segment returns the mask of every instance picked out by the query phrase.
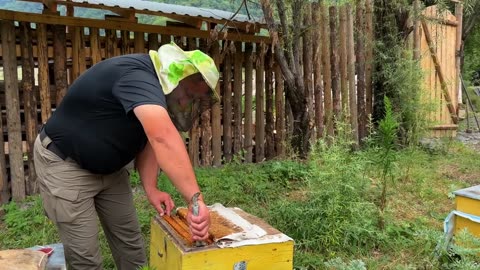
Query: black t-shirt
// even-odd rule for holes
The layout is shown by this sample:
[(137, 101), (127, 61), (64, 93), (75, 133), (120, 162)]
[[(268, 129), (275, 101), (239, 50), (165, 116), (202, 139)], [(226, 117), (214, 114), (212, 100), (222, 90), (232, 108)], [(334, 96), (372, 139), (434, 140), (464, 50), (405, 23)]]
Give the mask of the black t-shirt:
[(94, 65), (79, 77), (70, 87), (60, 105), (45, 125), (45, 131), (62, 153), (76, 161), (81, 167), (94, 173), (103, 174), (113, 173), (129, 163), (146, 146), (147, 138), (141, 124), (132, 111), (134, 107), (144, 104), (156, 104), (166, 108), (166, 101), (152, 62), (148, 54), (133, 54), (111, 58)]

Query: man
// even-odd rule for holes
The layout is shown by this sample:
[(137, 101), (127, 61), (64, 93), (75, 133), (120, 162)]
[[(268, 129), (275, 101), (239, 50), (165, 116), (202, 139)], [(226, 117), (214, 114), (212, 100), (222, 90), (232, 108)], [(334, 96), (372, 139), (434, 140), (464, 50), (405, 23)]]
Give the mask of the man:
[[(172, 43), (148, 54), (137, 54), (121, 56), (105, 60), (90, 68), (72, 84), (62, 102), (43, 128), (35, 142), (34, 159), (45, 210), (47, 215), (56, 225), (65, 250), (66, 260), (71, 269), (101, 269), (101, 260), (98, 239), (97, 215), (100, 220), (118, 269), (135, 269), (147, 263), (144, 245), (132, 198), (128, 172), (124, 167), (134, 159), (149, 201), (161, 215), (168, 214), (175, 206), (169, 194), (157, 189), (158, 169), (163, 170), (187, 202), (191, 203), (191, 198), (200, 191), (184, 144), (177, 129), (185, 132), (201, 111), (211, 105), (212, 98), (218, 97), (214, 89), (218, 81), (218, 72), (212, 59), (200, 50), (185, 52)], [(208, 236), (208, 230), (210, 222), (208, 209), (200, 195), (198, 216), (193, 216), (190, 204), (188, 220), (193, 240), (205, 240)]]

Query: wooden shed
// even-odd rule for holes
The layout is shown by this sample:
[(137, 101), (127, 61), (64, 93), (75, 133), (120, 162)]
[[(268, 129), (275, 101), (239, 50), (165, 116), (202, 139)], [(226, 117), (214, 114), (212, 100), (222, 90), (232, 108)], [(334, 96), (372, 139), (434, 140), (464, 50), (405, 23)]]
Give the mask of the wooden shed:
[[(285, 155), (287, 140), (293, 133), (294, 119), (289, 103), (285, 102), (284, 79), (272, 49), (272, 40), (268, 35), (263, 21), (246, 15), (216, 10), (166, 4), (137, 0), (25, 0), (17, 2), (36, 6), (33, 10), (0, 10), (1, 60), (4, 80), (0, 82), (1, 129), (0, 150), (0, 204), (11, 199), (18, 200), (37, 191), (31, 149), (39, 129), (50, 116), (65, 94), (70, 84), (85, 70), (101, 60), (128, 53), (145, 53), (171, 41), (187, 50), (200, 49), (213, 57), (220, 71), (220, 82), (217, 87), (222, 101), (201, 115), (188, 135), (186, 141), (190, 158), (194, 166), (219, 166), (228, 161), (258, 162)], [(305, 84), (305, 105), (310, 114), (308, 120), (313, 140), (338, 134), (336, 121), (346, 122), (353, 141), (357, 144), (368, 135), (368, 120), (373, 110), (373, 53), (374, 47), (373, 0), (366, 0), (351, 4), (327, 6), (326, 0), (306, 5), (301, 22), (309, 26), (295, 38), (295, 60), (299, 61), (297, 78)], [(457, 127), (456, 112), (458, 108), (456, 87), (459, 69), (451, 67), (458, 63), (458, 36), (461, 23), (461, 4), (458, 16), (432, 20), (417, 20), (414, 47), (421, 53), (422, 65), (426, 71), (425, 88), (432, 93), (427, 95), (440, 108), (431, 114), (435, 135), (454, 134)], [(81, 17), (81, 9), (94, 10), (97, 18)], [(147, 17), (163, 18), (161, 25), (152, 20), (145, 22)], [(424, 17), (442, 15), (427, 9)], [(455, 43), (452, 28), (457, 26)], [(445, 28), (448, 34), (436, 35)], [(444, 39), (446, 44), (433, 45)]]

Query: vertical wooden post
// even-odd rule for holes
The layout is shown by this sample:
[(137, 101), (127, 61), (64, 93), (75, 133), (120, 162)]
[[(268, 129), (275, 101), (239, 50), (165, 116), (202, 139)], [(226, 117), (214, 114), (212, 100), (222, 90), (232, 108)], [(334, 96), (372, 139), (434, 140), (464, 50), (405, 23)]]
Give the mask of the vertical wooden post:
[(148, 49), (151, 50), (155, 50), (155, 51), (159, 49), (159, 43), (158, 34), (156, 33), (149, 33), (148, 36)]
[(365, 48), (366, 51), (365, 56), (365, 71), (366, 109), (366, 116), (367, 120), (372, 115), (373, 111), (373, 41), (374, 37), (373, 20), (373, 0), (366, 0), (365, 5), (366, 5), (365, 20), (365, 41), (366, 39)]
[[(314, 83), (314, 97), (315, 125), (316, 131), (315, 136), (317, 140), (322, 137), (324, 132), (323, 111), (323, 81), (322, 77), (321, 46), (322, 42), (321, 38), (321, 28), (316, 26), (314, 31), (313, 46), (313, 53)], [(320, 7), (318, 3), (313, 3), (312, 6), (313, 25), (318, 26), (320, 25)]]
[(252, 43), (245, 43), (245, 117), (244, 130), (245, 138), (244, 142), (245, 156), (245, 162), (252, 162), (253, 152), (253, 64), (254, 58), (253, 51), (253, 47)]
[(106, 34), (105, 53), (107, 59), (115, 56), (116, 42), (117, 38), (116, 35), (116, 31), (111, 29), (105, 29)]
[[(47, 26), (44, 24), (37, 24), (37, 31), (38, 47), (37, 45), (38, 53), (38, 76), (40, 96), (41, 106), (41, 120), (43, 124), (47, 121), (51, 114), (51, 106), (50, 87), (48, 69), (48, 56), (47, 33)], [(15, 51), (13, 51), (13, 52), (15, 56)]]
[[(454, 103), (459, 102), (460, 102), (459, 97), (461, 98), (461, 92), (462, 94), (460, 82), (461, 66), (461, 49), (463, 45), (462, 35), (463, 25), (463, 3), (458, 1), (455, 5), (455, 15), (457, 19), (456, 38), (456, 65), (455, 86), (457, 90), (455, 91), (456, 95), (452, 98)], [(458, 105), (457, 108), (458, 110)]]
[(170, 35), (166, 35), (162, 34), (161, 37), (161, 43), (160, 45), (170, 44), (171, 42), (171, 37)]
[(336, 6), (330, 6), (329, 11), (330, 39), (330, 43), (331, 71), (333, 103), (334, 122), (341, 120), (341, 105), (340, 100), (339, 77), (338, 54), (337, 41), (336, 43), (337, 35), (337, 10)]
[(99, 32), (98, 28), (90, 28), (90, 38), (91, 56), (92, 66), (101, 61), (102, 60), (101, 49), (99, 38)]
[(273, 85), (273, 55), (272, 48), (269, 48), (266, 56), (265, 63), (265, 136), (266, 140), (265, 149), (265, 156), (267, 160), (272, 159), (275, 155), (274, 125), (273, 106), (274, 106), (273, 99), (273, 92), (274, 94)]
[(355, 61), (354, 38), (354, 29), (353, 14), (352, 9), (350, 4), (346, 4), (347, 22), (347, 58), (349, 90), (350, 121), (351, 125), (352, 135), (352, 139), (357, 147), (359, 142), (358, 131), (357, 105), (356, 87), (355, 76)]
[(66, 27), (63, 25), (54, 25), (53, 45), (54, 53), (54, 71), (56, 94), (56, 105), (58, 106), (65, 95), (67, 90), (67, 83), (66, 60)]
[(327, 131), (327, 135), (332, 136), (334, 135), (333, 122), (333, 115), (332, 92), (332, 77), (331, 72), (330, 53), (329, 55), (330, 48), (329, 35), (328, 20), (327, 9), (324, 2), (320, 3), (321, 17), (321, 39), (323, 43), (322, 50), (322, 63), (323, 71), (324, 93), (324, 105), (325, 123)]
[(264, 79), (265, 55), (266, 51), (266, 47), (264, 43), (256, 44), (256, 56), (257, 54), (256, 63), (256, 105), (255, 138), (255, 152), (256, 162), (263, 162), (265, 155), (265, 129), (264, 98), (265, 84)]
[[(222, 157), (222, 151), (221, 147), (222, 143), (221, 137), (222, 135), (221, 120), (222, 122), (221, 107), (221, 100), (220, 100), (212, 106), (212, 146), (213, 162), (213, 166), (220, 166)], [(219, 41), (214, 41), (211, 48), (212, 52), (212, 58), (213, 58), (218, 70), (220, 71), (220, 54)], [(220, 96), (220, 80), (216, 87), (216, 91)]]
[(239, 154), (242, 148), (242, 76), (243, 72), (242, 67), (243, 67), (243, 63), (242, 42), (235, 42), (234, 68), (234, 88), (233, 111), (234, 120), (233, 137), (233, 154), (235, 155)]
[[(35, 80), (34, 77), (34, 67), (32, 39), (30, 23), (24, 22), (20, 22), (20, 40), (22, 59), (22, 83), (21, 87), (23, 92), (23, 99), (25, 122), (25, 129), (27, 146), (28, 160), (28, 177), (26, 177), (26, 188), (27, 194), (33, 194), (37, 192), (36, 187), (36, 176), (33, 159), (33, 147), (37, 134), (38, 125), (37, 120), (37, 101), (34, 89)], [(3, 135), (0, 144), (3, 146)], [(66, 79), (66, 72), (65, 74), (65, 81)], [(5, 161), (3, 155), (3, 162)]]
[(122, 30), (121, 33), (121, 54), (129, 54), (131, 53), (130, 48), (130, 31), (124, 30)]
[[(200, 129), (199, 124), (199, 120), (198, 118), (193, 121), (192, 127), (189, 133), (189, 142), (188, 147), (190, 158), (192, 162), (193, 166), (197, 167), (200, 163), (199, 156), (200, 145), (199, 144)], [(196, 42), (195, 38), (190, 38), (189, 36), (188, 41), (188, 50), (192, 50), (196, 49)], [(140, 45), (136, 45), (139, 44), (143, 42), (137, 41), (141, 38), (137, 37), (137, 32), (135, 32), (135, 40), (136, 40), (135, 44), (136, 50), (138, 49), (139, 50)], [(142, 41), (143, 39), (143, 32), (142, 34)]]
[(348, 97), (348, 84), (347, 61), (347, 21), (346, 6), (342, 5), (340, 8), (340, 20), (339, 33), (340, 39), (339, 37), (340, 63), (340, 76), (341, 98), (343, 111), (342, 115), (345, 114), (343, 119), (346, 119), (346, 115), (347, 117), (349, 108), (348, 103), (349, 98)]
[(275, 118), (276, 116), (275, 123), (276, 137), (275, 141), (275, 145), (277, 153), (277, 156), (281, 157), (285, 156), (286, 152), (286, 141), (285, 118), (285, 109), (284, 88), (284, 84), (283, 75), (281, 69), (279, 65), (275, 65)]
[[(313, 58), (312, 37), (315, 27), (312, 23), (312, 8), (310, 3), (306, 3), (304, 9), (304, 22), (305, 30), (303, 34), (303, 71), (305, 92), (305, 96), (307, 109), (309, 116), (309, 123), (313, 124), (314, 120), (313, 107)], [(309, 128), (313, 128), (310, 125)]]
[(78, 63), (79, 75), (83, 74), (86, 70), (86, 61), (85, 42), (85, 35), (84, 28), (82, 27), (76, 27), (77, 30), (76, 31), (78, 30), (79, 45), (79, 58)]
[(79, 76), (80, 74), (79, 66), (80, 52), (80, 32), (79, 27), (72, 27), (71, 30), (73, 31), (72, 40), (72, 78), (74, 82)]
[(358, 62), (357, 65), (357, 94), (358, 112), (359, 128), (358, 126), (359, 134), (359, 138), (360, 142), (366, 137), (367, 133), (367, 121), (366, 108), (365, 93), (366, 89), (365, 84), (365, 50), (364, 41), (365, 37), (364, 18), (364, 0), (357, 0), (356, 13), (356, 23), (358, 35), (357, 36), (357, 53), (356, 57)]
[(224, 60), (223, 80), (224, 84), (223, 109), (223, 142), (224, 148), (223, 150), (226, 163), (232, 160), (232, 104), (232, 76), (231, 72), (232, 68), (231, 53), (229, 47), (229, 42), (224, 42), (224, 46), (228, 46), (223, 48), (227, 50)]
[(21, 130), (19, 95), (17, 69), (15, 27), (13, 21), (1, 21), (1, 37), (4, 77), (7, 120), (8, 144), (10, 171), (12, 186), (12, 193), (14, 201), (19, 201), (24, 199), (26, 194), (23, 158)]
[[(200, 119), (201, 126), (200, 129), (200, 150), (201, 160), (200, 164), (203, 166), (212, 166), (212, 129), (211, 120), (212, 110), (208, 109), (201, 114)], [(202, 47), (202, 45), (199, 46)], [(199, 40), (202, 41), (204, 40)]]
[[(5, 204), (6, 202), (7, 204), (10, 199), (10, 188), (9, 188), (6, 163), (5, 147), (0, 147), (0, 204)], [(0, 145), (3, 146), (5, 145), (3, 133), (1, 137), (0, 135)], [(0, 130), (4, 131), (3, 130), (3, 117), (0, 117)]]
[(142, 32), (135, 32), (134, 35), (134, 49), (135, 53), (144, 53), (145, 51), (145, 44), (144, 33)]

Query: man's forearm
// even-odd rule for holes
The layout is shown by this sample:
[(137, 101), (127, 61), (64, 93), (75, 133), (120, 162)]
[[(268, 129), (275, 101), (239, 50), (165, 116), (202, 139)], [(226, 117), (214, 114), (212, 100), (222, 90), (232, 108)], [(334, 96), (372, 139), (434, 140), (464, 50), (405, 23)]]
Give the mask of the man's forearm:
[(152, 138), (150, 142), (157, 158), (157, 161), (161, 168), (167, 175), (171, 181), (187, 202), (191, 199), (194, 194), (200, 191), (194, 173), (193, 169), (184, 144), (179, 134), (175, 131), (176, 134), (169, 134), (169, 136), (158, 138)]
[(136, 163), (139, 173), (144, 189), (147, 194), (153, 190), (157, 190), (157, 179), (159, 167), (158, 166), (153, 149), (148, 142), (145, 148), (137, 158)]

